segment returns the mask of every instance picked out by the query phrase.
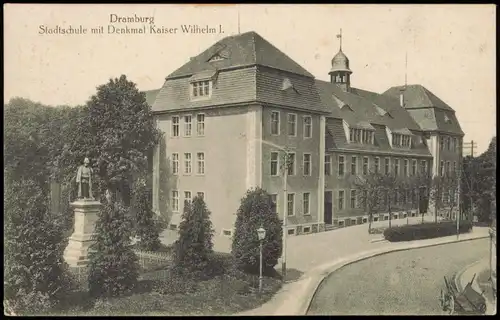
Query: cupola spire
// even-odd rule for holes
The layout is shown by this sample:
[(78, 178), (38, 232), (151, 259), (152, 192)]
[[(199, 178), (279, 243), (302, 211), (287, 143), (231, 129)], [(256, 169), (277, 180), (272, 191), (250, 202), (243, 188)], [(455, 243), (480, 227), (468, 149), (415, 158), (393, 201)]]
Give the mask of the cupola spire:
[(341, 87), (345, 91), (350, 91), (350, 76), (352, 72), (349, 67), (349, 60), (342, 50), (342, 29), (340, 29), (340, 33), (336, 35), (339, 40), (340, 38), (340, 44), (339, 51), (334, 57), (331, 62), (331, 69), (329, 73), (331, 82)]

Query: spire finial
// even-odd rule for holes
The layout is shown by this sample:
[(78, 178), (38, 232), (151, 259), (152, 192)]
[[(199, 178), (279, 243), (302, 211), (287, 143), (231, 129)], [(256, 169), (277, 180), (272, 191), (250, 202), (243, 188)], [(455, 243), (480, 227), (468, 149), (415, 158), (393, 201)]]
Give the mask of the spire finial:
[(240, 34), (240, 10), (238, 6), (238, 34)]
[(337, 38), (341, 39), (340, 40), (340, 52), (342, 49), (342, 28), (340, 28), (340, 32), (341, 33), (337, 34)]
[(405, 57), (405, 90), (407, 87), (407, 59), (408, 61), (407, 56), (407, 52), (406, 50)]

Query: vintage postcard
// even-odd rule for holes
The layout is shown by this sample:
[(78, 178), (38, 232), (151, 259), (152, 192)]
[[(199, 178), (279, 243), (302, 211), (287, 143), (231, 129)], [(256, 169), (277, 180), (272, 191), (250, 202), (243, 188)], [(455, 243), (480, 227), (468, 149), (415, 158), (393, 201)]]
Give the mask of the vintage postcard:
[(4, 314), (9, 315), (163, 315), (417, 315), (496, 314), (496, 11), (493, 5), (191, 4), (4, 4)]

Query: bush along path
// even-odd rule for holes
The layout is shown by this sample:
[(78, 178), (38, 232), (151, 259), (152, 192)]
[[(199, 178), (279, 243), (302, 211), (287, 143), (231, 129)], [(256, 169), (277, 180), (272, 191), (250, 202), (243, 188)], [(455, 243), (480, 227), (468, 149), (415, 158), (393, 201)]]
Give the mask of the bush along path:
[[(172, 253), (170, 263), (158, 260), (159, 268), (154, 267), (155, 260), (151, 259), (148, 264), (138, 268), (136, 258), (127, 259), (128, 266), (113, 264), (113, 259), (97, 253), (92, 256), (89, 279), (94, 282), (91, 286), (92, 292), (79, 291), (68, 296), (66, 304), (54, 314), (79, 315), (230, 315), (258, 307), (270, 299), (281, 287), (281, 277), (274, 269), (281, 251), (281, 226), (279, 220), (272, 211), (269, 194), (260, 189), (250, 191), (245, 195), (239, 212), (239, 237), (235, 241), (233, 254), (223, 254), (214, 252), (212, 248), (213, 228), (210, 219), (211, 214), (202, 197), (196, 197), (185, 205), (178, 239), (171, 248), (157, 248), (163, 251), (167, 249)], [(116, 204), (104, 206), (96, 231), (104, 235), (98, 236), (95, 248), (99, 252), (107, 251), (116, 254), (120, 251), (134, 253), (129, 243), (130, 234), (125, 232), (123, 228), (128, 223), (122, 207)], [(256, 231), (259, 226), (265, 226), (268, 231), (267, 242), (262, 243), (266, 249), (263, 261), (267, 267), (263, 276), (262, 290), (259, 294), (258, 258), (260, 245)], [(129, 270), (123, 275), (112, 272), (123, 268)], [(107, 241), (110, 237), (115, 237), (114, 241)], [(246, 254), (242, 249), (252, 254)], [(111, 243), (115, 244), (106, 249)]]
[[(385, 239), (391, 242), (408, 241), (444, 237), (454, 235), (457, 233), (457, 229), (456, 222), (452, 221), (445, 221), (447, 222), (430, 223), (414, 225), (405, 225), (391, 228), (384, 230), (384, 235)], [(472, 229), (472, 223), (469, 221), (461, 221), (459, 227), (459, 233), (469, 233)]]

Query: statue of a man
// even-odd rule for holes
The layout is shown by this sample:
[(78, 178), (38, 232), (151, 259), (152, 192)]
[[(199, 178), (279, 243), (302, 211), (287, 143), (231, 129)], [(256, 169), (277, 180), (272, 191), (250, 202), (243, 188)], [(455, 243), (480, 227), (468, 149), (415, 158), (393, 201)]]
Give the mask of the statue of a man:
[(85, 157), (83, 165), (79, 166), (77, 173), (76, 181), (78, 185), (78, 199), (93, 199), (92, 192), (92, 178), (93, 170), (89, 166), (89, 159)]

